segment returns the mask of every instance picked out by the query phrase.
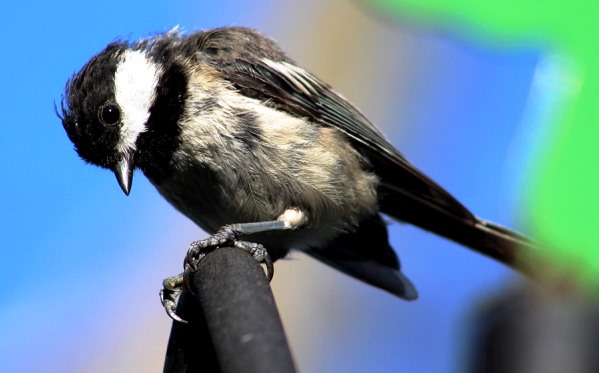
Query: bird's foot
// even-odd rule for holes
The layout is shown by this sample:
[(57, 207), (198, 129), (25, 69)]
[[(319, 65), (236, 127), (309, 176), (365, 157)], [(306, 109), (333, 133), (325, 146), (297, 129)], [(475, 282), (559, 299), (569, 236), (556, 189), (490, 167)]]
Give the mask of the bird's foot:
[(255, 243), (239, 240), (240, 232), (236, 225), (226, 225), (221, 228), (213, 235), (205, 239), (193, 242), (189, 247), (184, 262), (184, 272), (176, 276), (166, 278), (163, 282), (163, 288), (160, 292), (160, 296), (161, 302), (169, 317), (176, 321), (188, 323), (176, 314), (176, 309), (177, 299), (184, 286), (190, 291), (193, 291), (190, 285), (190, 278), (191, 274), (197, 271), (200, 261), (209, 253), (221, 247), (235, 247), (248, 252), (260, 263), (265, 264), (266, 268), (265, 274), (270, 282), (274, 273), (274, 268), (272, 260), (263, 245)]

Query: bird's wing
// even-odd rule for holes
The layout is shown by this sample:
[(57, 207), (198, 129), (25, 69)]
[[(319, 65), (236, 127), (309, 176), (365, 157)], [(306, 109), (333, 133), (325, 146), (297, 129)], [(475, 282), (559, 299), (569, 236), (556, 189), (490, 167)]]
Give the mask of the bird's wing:
[[(266, 104), (300, 117), (304, 117), (317, 124), (336, 128), (350, 138), (357, 148), (368, 158), (380, 179), (383, 190), (388, 186), (393, 186), (387, 191), (401, 194), (415, 205), (423, 204), (446, 215), (473, 223), (476, 219), (465, 207), (440, 186), (413, 166), (386, 140), (384, 136), (367, 118), (346, 99), (336, 92), (327, 84), (305, 70), (288, 61), (274, 61), (267, 58), (249, 60), (239, 57), (225, 62), (221, 61), (212, 65), (238, 90), (245, 95), (264, 101)], [(395, 216), (407, 221), (404, 217)]]

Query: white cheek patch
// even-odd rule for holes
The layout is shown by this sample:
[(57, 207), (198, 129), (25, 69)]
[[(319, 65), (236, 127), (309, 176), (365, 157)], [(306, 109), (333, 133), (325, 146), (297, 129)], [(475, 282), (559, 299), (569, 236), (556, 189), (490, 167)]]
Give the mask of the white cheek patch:
[(119, 142), (116, 146), (116, 150), (120, 153), (128, 153), (135, 150), (135, 144), (138, 136), (146, 130), (146, 123), (150, 115), (150, 110), (155, 98), (159, 75), (159, 70), (157, 65), (148, 59), (144, 52), (140, 51), (127, 50), (123, 53), (118, 64), (114, 78), (115, 88), (115, 99), (121, 110), (121, 119), (122, 123)]

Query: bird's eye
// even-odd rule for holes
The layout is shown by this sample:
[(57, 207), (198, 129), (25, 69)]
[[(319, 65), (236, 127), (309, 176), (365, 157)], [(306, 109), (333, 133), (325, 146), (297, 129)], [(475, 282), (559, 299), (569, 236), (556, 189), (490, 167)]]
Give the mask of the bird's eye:
[(101, 106), (98, 113), (99, 119), (102, 124), (106, 126), (111, 126), (119, 122), (121, 117), (120, 109), (118, 105), (114, 103), (108, 103)]

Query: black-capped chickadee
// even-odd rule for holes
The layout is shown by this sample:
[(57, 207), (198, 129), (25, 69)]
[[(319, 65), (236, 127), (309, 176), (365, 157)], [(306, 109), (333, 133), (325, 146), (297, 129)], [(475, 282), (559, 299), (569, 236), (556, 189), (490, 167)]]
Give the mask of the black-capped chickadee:
[[(418, 298), (414, 285), (401, 273), (399, 260), (388, 242), (387, 231), (381, 213), (439, 234), (507, 264), (514, 264), (516, 247), (531, 245), (523, 236), (478, 218), (442, 188), (409, 163), (362, 113), (327, 84), (297, 65), (270, 39), (248, 28), (226, 27), (184, 35), (176, 30), (132, 43), (118, 41), (107, 46), (68, 81), (60, 115), (65, 130), (83, 160), (113, 171), (123, 191), (129, 195), (134, 169), (140, 168), (167, 201), (213, 236), (192, 244), (185, 262), (187, 270), (193, 270), (205, 250), (223, 245), (235, 245), (250, 251), (260, 260), (283, 258), (292, 249), (300, 250), (352, 276), (408, 300)], [(165, 306), (173, 318), (174, 300), (184, 278), (180, 275), (167, 284)], [(237, 240), (238, 234), (250, 234), (251, 243)]]

